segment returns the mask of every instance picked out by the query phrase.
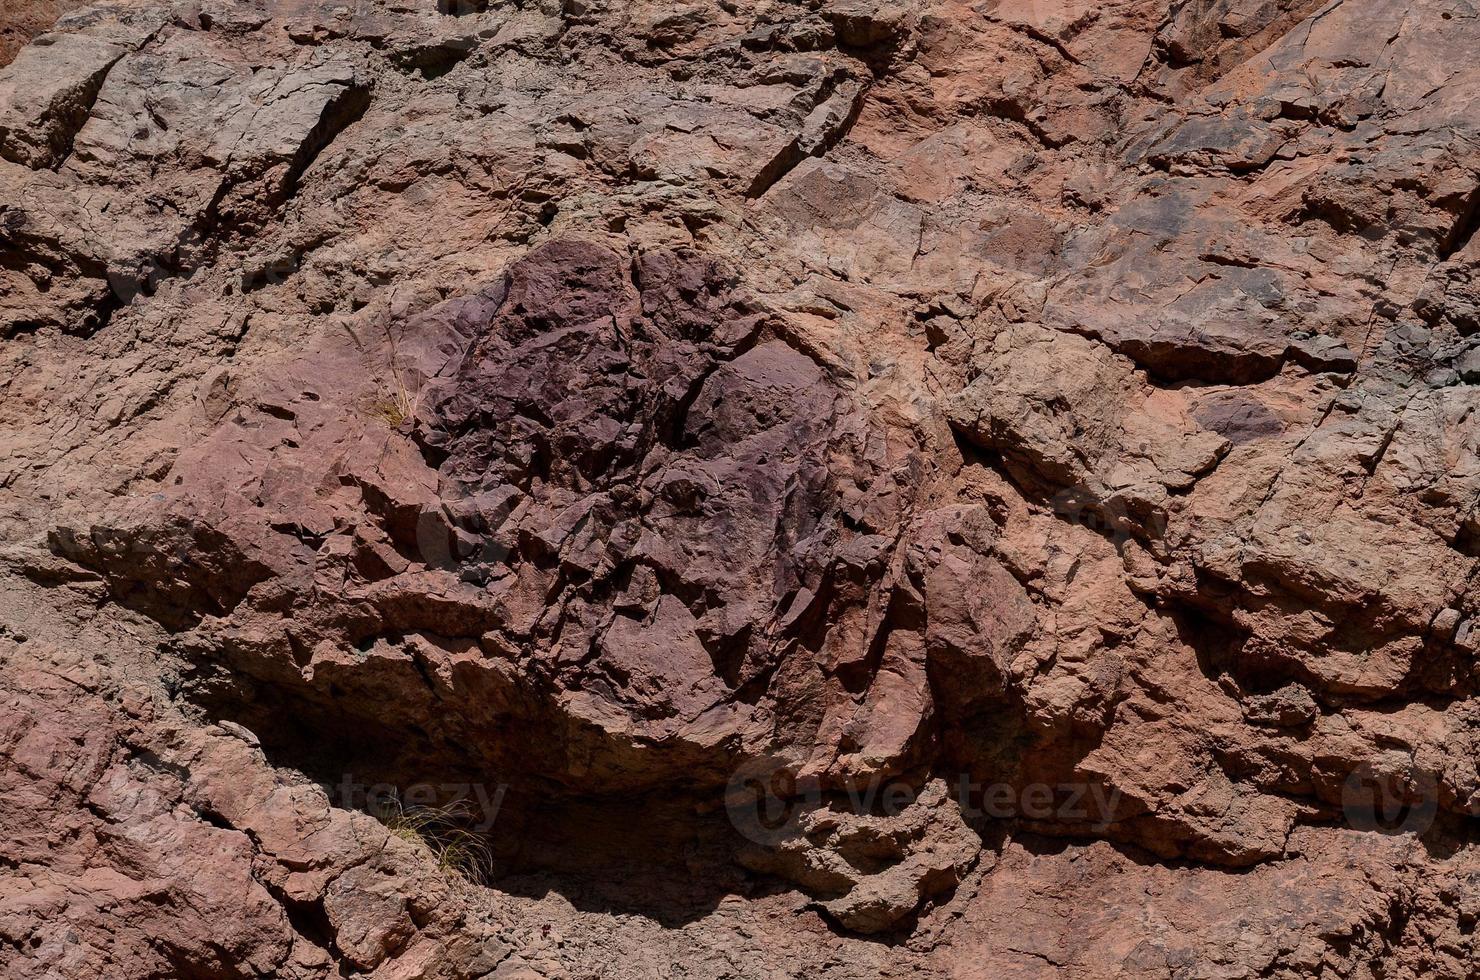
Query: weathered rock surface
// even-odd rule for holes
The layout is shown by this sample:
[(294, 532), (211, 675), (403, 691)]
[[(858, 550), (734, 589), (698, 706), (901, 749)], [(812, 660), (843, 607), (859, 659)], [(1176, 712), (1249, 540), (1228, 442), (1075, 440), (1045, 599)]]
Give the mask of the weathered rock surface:
[(1057, 3), (849, 0), (688, 3), (587, 0), (117, 0), (0, 12), (29, 41), (0, 72), (0, 780), (0, 976), (13, 977), (1471, 977), (1477, 967), (1480, 692), (1480, 344), (1480, 13), (1461, 0)]
[(17, 0), (8, 5), (0, 20), (0, 66), (7, 64), (37, 35), (49, 29), (62, 14), (86, 5), (85, 0)]

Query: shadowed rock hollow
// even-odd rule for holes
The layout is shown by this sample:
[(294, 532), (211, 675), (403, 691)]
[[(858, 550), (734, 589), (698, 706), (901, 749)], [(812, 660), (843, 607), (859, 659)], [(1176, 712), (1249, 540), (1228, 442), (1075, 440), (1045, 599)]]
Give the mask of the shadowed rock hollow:
[(29, 41), (0, 72), (0, 782), (0, 976), (20, 978), (1135, 977), (1471, 977), (1476, 971), (1480, 598), (1480, 285), (1480, 14), (1461, 0), (1063, 3), (849, 0), (708, 3), (500, 0), (119, 0), (65, 12), (24, 5), (0, 20)]

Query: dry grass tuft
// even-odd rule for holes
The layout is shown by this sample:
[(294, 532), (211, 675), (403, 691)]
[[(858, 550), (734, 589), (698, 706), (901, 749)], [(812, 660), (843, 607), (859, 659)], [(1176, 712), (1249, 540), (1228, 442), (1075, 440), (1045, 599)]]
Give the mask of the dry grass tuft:
[[(388, 321), (382, 322), (389, 350), (389, 372), (394, 382), (394, 390), (369, 405), (366, 410), (366, 414), (393, 429), (398, 428), (415, 415), (418, 407), (419, 394), (414, 395), (409, 391), (399, 365), (399, 353), (397, 341)], [(346, 326), (358, 346), (359, 340), (352, 328)]]
[(456, 875), (476, 885), (487, 885), (492, 875), (493, 852), (485, 836), (466, 828), (478, 818), (474, 808), (469, 801), (456, 801), (445, 806), (405, 806), (399, 797), (393, 796), (372, 808), (372, 814), (396, 836), (410, 843), (424, 847), (434, 855), (442, 873)]
[(397, 378), (395, 391), (371, 403), (366, 410), (367, 415), (393, 429), (398, 428), (415, 415), (417, 406), (416, 399)]

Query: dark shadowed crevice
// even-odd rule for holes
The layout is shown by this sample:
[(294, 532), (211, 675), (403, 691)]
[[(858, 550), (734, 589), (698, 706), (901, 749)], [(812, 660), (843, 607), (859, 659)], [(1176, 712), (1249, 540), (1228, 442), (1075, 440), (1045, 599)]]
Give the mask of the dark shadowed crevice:
[(470, 15), (487, 11), (489, 4), (488, 0), (436, 0), (436, 8), (439, 13), (454, 17)]
[[(540, 768), (520, 768), (522, 753), (508, 754), (509, 767), (495, 763), (499, 744), (527, 744), (561, 728), (558, 722), (536, 723), (526, 730), (472, 731), (453, 739), (431, 737), (417, 725), (385, 724), (271, 687), (243, 687), (239, 679), (219, 675), (213, 683), (195, 682), (194, 690), (211, 717), (240, 723), (259, 735), (262, 748), (273, 766), (302, 773), (323, 787), (335, 807), (377, 813), (377, 801), (417, 799), (428, 793), (437, 807), (463, 800), (469, 829), (486, 835), (493, 861), (488, 884), (499, 891), (533, 897), (555, 892), (585, 911), (646, 916), (670, 927), (711, 914), (726, 896), (772, 889), (733, 866), (734, 834), (718, 787), (667, 785), (648, 790), (593, 792), (551, 781)], [(323, 947), (333, 934), (317, 905), (290, 903), (279, 896), (297, 931)]]
[(438, 43), (417, 46), (398, 53), (393, 57), (394, 64), (403, 71), (415, 72), (424, 80), (431, 81), (443, 77), (478, 50), (478, 44), (474, 38), (451, 38)]
[(302, 143), (290, 164), (283, 197), (290, 199), (296, 195), (301, 178), (323, 150), (342, 132), (365, 115), (371, 103), (371, 93), (368, 87), (353, 85), (344, 87), (342, 92), (326, 105), (316, 125)]
[(1446, 261), (1467, 248), (1480, 228), (1480, 188), (1476, 188), (1469, 196), (1460, 210), (1458, 217), (1440, 244), (1439, 257), (1441, 261)]
[(792, 140), (756, 173), (745, 193), (747, 197), (752, 199), (761, 197), (774, 185), (794, 169), (807, 155), (801, 150), (799, 140)]

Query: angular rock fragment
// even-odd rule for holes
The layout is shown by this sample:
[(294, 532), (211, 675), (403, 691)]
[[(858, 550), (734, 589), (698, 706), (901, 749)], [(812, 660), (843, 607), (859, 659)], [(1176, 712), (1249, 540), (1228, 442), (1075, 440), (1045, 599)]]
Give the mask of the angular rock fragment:
[(59, 34), (39, 39), (23, 49), (15, 61), (0, 70), (0, 158), (36, 169), (54, 168), (67, 157), (75, 137), (87, 119), (108, 72), (128, 52), (126, 47), (85, 35)]
[(944, 782), (934, 780), (898, 812), (881, 817), (817, 805), (795, 815), (795, 832), (773, 848), (743, 850), (738, 858), (750, 868), (784, 876), (822, 899), (822, 907), (843, 927), (867, 934), (897, 930), (929, 900), (950, 892), (977, 861), (981, 843), (948, 796)]

